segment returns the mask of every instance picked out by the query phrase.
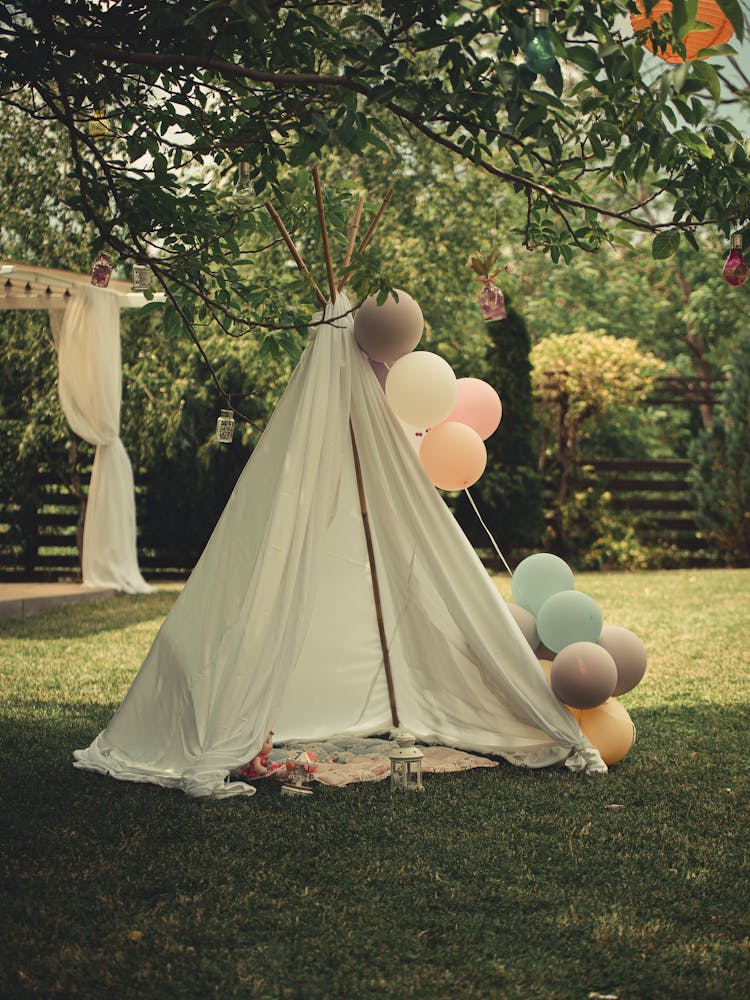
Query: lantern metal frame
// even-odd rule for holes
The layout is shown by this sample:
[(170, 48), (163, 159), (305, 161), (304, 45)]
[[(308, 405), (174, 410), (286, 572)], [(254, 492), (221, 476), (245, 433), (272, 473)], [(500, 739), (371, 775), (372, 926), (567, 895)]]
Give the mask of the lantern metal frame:
[(411, 733), (401, 732), (395, 735), (395, 745), (388, 753), (391, 767), (390, 778), (391, 792), (402, 791), (424, 791), (422, 780), (422, 761), (425, 754), (415, 745), (416, 739)]

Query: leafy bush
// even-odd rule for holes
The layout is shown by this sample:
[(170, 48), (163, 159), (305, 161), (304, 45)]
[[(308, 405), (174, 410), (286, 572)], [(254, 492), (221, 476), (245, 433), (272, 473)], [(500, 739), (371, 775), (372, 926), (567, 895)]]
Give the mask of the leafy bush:
[(697, 518), (702, 531), (731, 565), (750, 565), (750, 337), (745, 336), (738, 345), (727, 385), (715, 413), (712, 427), (698, 436), (693, 449), (692, 490), (697, 509)]

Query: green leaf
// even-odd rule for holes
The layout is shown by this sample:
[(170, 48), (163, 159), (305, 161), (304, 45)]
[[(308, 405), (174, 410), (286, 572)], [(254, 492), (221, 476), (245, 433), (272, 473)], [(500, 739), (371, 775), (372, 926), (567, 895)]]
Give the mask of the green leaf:
[(677, 230), (667, 230), (656, 235), (653, 239), (651, 249), (653, 259), (658, 260), (668, 259), (675, 254), (679, 246), (680, 240), (680, 232)]
[(571, 45), (573, 46), (567, 46), (565, 51), (567, 60), (574, 63), (586, 71), (591, 72), (597, 72), (600, 68), (600, 62), (597, 54), (594, 48), (590, 46)]
[(705, 85), (711, 95), (712, 99), (716, 102), (720, 101), (721, 91), (721, 86), (720, 81), (715, 69), (711, 65), (699, 60), (691, 62), (692, 71), (693, 75)]

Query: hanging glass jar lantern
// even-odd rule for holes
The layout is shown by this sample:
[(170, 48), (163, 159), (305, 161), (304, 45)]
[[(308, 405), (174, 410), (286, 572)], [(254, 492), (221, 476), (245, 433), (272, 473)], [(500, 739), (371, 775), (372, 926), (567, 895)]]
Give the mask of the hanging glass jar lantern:
[(491, 270), (498, 256), (498, 249), (491, 249), (488, 253), (476, 252), (470, 256), (467, 265), (477, 276), (476, 280), (480, 282), (482, 286), (479, 295), (480, 311), (485, 322), (491, 322), (507, 318), (503, 293), (496, 284), (494, 280), (500, 272)]
[(100, 106), (94, 109), (93, 116), (88, 123), (88, 129), (89, 135), (93, 138), (108, 136), (109, 130), (106, 121), (106, 114), (104, 108)]
[(722, 274), (725, 281), (732, 286), (740, 286), (745, 283), (748, 277), (748, 266), (743, 256), (743, 240), (742, 233), (738, 231), (731, 234), (730, 245), (730, 253), (724, 265)]
[(222, 409), (216, 425), (216, 438), (221, 443), (231, 443), (233, 438), (235, 423), (232, 409)]
[(102, 251), (97, 255), (92, 268), (91, 284), (97, 287), (106, 288), (111, 277), (113, 267), (111, 255)]
[(238, 165), (238, 174), (234, 189), (234, 197), (236, 202), (241, 205), (246, 205), (251, 203), (255, 197), (255, 193), (251, 173), (251, 164), (246, 161), (241, 161)]
[(422, 780), (422, 766), (423, 752), (415, 745), (416, 739), (411, 733), (401, 732), (395, 736), (395, 745), (388, 753), (391, 765), (391, 791), (424, 791)]
[(483, 282), (479, 297), (480, 307), (484, 321), (489, 322), (505, 319), (507, 317), (503, 293), (495, 284), (491, 277), (487, 277)]
[(150, 289), (151, 285), (151, 268), (147, 265), (134, 263), (132, 267), (132, 291), (146, 291)]

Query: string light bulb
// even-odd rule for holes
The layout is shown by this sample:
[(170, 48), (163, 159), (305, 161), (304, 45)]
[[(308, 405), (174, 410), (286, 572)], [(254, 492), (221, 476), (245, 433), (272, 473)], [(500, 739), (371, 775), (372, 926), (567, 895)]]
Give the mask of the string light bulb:
[(736, 232), (730, 236), (730, 250), (729, 255), (724, 265), (722, 274), (725, 281), (732, 286), (739, 286), (745, 283), (748, 277), (748, 266), (743, 257), (743, 246), (742, 233)]
[(248, 161), (240, 161), (238, 165), (238, 171), (234, 189), (234, 201), (241, 206), (245, 206), (251, 204), (255, 195), (252, 177), (252, 164)]
[(525, 62), (526, 67), (533, 73), (543, 75), (551, 70), (555, 64), (556, 60), (549, 31), (549, 12), (545, 9), (535, 7), (532, 34), (524, 50)]

